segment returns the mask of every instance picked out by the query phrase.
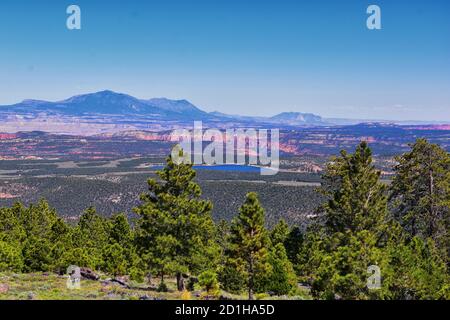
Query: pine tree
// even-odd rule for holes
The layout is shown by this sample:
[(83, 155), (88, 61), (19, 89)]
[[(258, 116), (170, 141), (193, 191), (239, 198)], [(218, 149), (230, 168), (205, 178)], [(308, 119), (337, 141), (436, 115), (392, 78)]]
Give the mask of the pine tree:
[[(109, 243), (109, 237), (111, 226), (110, 221), (99, 215), (93, 207), (90, 207), (82, 214), (76, 227), (72, 233), (72, 238), (74, 249), (81, 248), (81, 250), (77, 250), (72, 254), (84, 261), (84, 255), (87, 251), (89, 254), (89, 259), (86, 261), (95, 269), (99, 269), (104, 265), (103, 256), (103, 250)], [(72, 255), (68, 252), (69, 257)], [(86, 265), (78, 265), (82, 267)]]
[(16, 203), (12, 208), (0, 208), (0, 241), (4, 241), (10, 243), (15, 243), (18, 245), (24, 241), (26, 237), (26, 233), (20, 219), (22, 212), (25, 209), (20, 203)]
[(0, 240), (0, 272), (21, 272), (23, 268), (23, 259), (21, 249), (9, 243)]
[(390, 198), (393, 208), (394, 216), (411, 236), (419, 236), (425, 239), (430, 237), (442, 248), (446, 249), (448, 256), (450, 248), (449, 244), (450, 216), (450, 154), (437, 145), (431, 144), (424, 139), (418, 139), (411, 147), (411, 151), (396, 158), (398, 163), (395, 168), (396, 175), (391, 186), (391, 193)]
[(98, 257), (97, 253), (93, 253), (92, 249), (87, 247), (78, 247), (74, 246), (70, 248), (62, 251), (58, 260), (53, 263), (54, 267), (60, 274), (64, 274), (69, 266), (73, 265), (81, 267), (89, 268), (94, 269), (100, 267), (102, 262)]
[(375, 290), (371, 290), (367, 285), (369, 275), (367, 270), (371, 266), (378, 266), (382, 272), (382, 276), (385, 277), (389, 264), (389, 256), (385, 250), (377, 246), (377, 237), (374, 233), (367, 230), (353, 232), (348, 230), (343, 233), (337, 233), (325, 239), (324, 246), (317, 248), (314, 254), (319, 263), (313, 271), (314, 280), (312, 284), (312, 293), (316, 298), (325, 299), (338, 299), (355, 300), (378, 299), (387, 297), (390, 293), (384, 278), (379, 289)]
[[(383, 267), (387, 264), (388, 258), (383, 252), (383, 247), (395, 237), (394, 226), (388, 223), (386, 190), (385, 185), (380, 182), (380, 172), (376, 170), (372, 163), (371, 151), (366, 143), (362, 142), (356, 149), (354, 154), (348, 154), (342, 150), (340, 158), (334, 158), (332, 162), (328, 164), (324, 177), (324, 183), (321, 190), (329, 199), (323, 206), (325, 224), (322, 232), (320, 227), (316, 228), (316, 235), (307, 237), (314, 242), (305, 245), (312, 251), (304, 252), (299, 256), (300, 260), (307, 261), (307, 265), (299, 268), (303, 272), (310, 272), (309, 276), (313, 276), (313, 293), (316, 297), (325, 298), (331, 298), (340, 297), (348, 299), (361, 299), (374, 298), (373, 293), (366, 288), (367, 268), (372, 265)], [(380, 297), (386, 294), (386, 289), (376, 292), (376, 297)]]
[(109, 239), (109, 235), (111, 226), (108, 220), (101, 216), (97, 213), (95, 207), (89, 207), (81, 216), (78, 223), (78, 227), (81, 233), (81, 239), (79, 239), (82, 243), (84, 245), (89, 247), (102, 248), (105, 246)]
[(51, 265), (52, 270), (60, 274), (62, 274), (68, 269), (66, 268), (71, 265), (66, 263), (63, 259), (63, 257), (67, 252), (72, 250), (74, 246), (72, 240), (72, 230), (70, 226), (62, 219), (58, 218), (52, 226), (52, 233), (50, 238), (51, 244), (51, 249), (50, 253)]
[(125, 214), (116, 214), (111, 217), (109, 241), (115, 243), (117, 243), (123, 246), (128, 246), (127, 247), (131, 245), (133, 241), (133, 234), (132, 229)]
[(256, 193), (248, 193), (244, 203), (240, 209), (240, 214), (233, 220), (231, 230), (229, 255), (236, 267), (238, 272), (245, 276), (249, 300), (254, 300), (255, 285), (255, 281), (258, 275), (271, 269), (268, 263), (268, 258), (270, 241), (267, 230), (265, 228), (265, 215), (264, 210), (260, 204)]
[(293, 264), (294, 266), (298, 265), (299, 261), (298, 260), (298, 254), (300, 253), (302, 246), (304, 242), (304, 235), (300, 229), (299, 227), (295, 227), (290, 230), (290, 231), (287, 238), (284, 243), (286, 250), (287, 255), (289, 259)]
[[(142, 282), (145, 274), (145, 267), (142, 260), (138, 255), (135, 240), (135, 233), (124, 213), (113, 215), (110, 219), (109, 243), (104, 251), (103, 255), (105, 264), (109, 270), (115, 270), (116, 275), (125, 274), (125, 273), (130, 274), (130, 278), (135, 281)], [(107, 256), (111, 256), (112, 254), (115, 258), (115, 265), (109, 260), (105, 260)], [(118, 250), (118, 245), (122, 249)], [(125, 261), (121, 261), (122, 258)]]
[(25, 230), (27, 237), (32, 237), (45, 239), (49, 239), (52, 235), (52, 228), (55, 223), (57, 223), (58, 217), (56, 211), (52, 208), (49, 205), (45, 200), (41, 200), (35, 205), (31, 205), (27, 208), (21, 208), (19, 212), (19, 220), (21, 224)]
[(25, 266), (24, 268), (26, 272), (45, 271), (50, 271), (52, 265), (51, 252), (51, 242), (47, 239), (38, 237), (33, 235), (28, 237), (23, 246), (22, 252)]
[(228, 246), (228, 242), (230, 234), (230, 227), (229, 223), (225, 220), (221, 219), (217, 225), (216, 230), (216, 240), (220, 248), (224, 251), (226, 250)]
[(432, 300), (441, 299), (450, 300), (450, 276), (448, 273), (446, 264), (434, 242), (431, 238), (424, 240), (418, 237), (414, 237), (409, 241), (402, 243), (394, 243), (386, 248), (386, 252), (389, 254), (390, 262), (388, 267), (383, 270), (383, 282), (389, 289), (389, 299), (404, 300), (416, 300), (421, 299)]
[[(323, 207), (325, 211), (325, 227), (314, 226), (314, 232), (309, 232), (299, 255), (299, 272), (305, 279), (312, 278), (312, 293), (316, 298), (333, 299), (337, 298), (350, 299), (432, 299), (448, 297), (449, 280), (446, 265), (435, 249), (433, 240), (429, 239), (424, 241), (418, 238), (406, 239), (399, 223), (388, 220), (385, 189), (378, 180), (379, 175), (371, 163), (370, 151), (365, 144), (361, 144), (353, 155), (342, 154), (342, 158), (337, 158), (328, 166), (322, 191), (329, 197), (329, 201)], [(367, 286), (367, 268), (372, 265), (379, 267), (381, 274), (381, 287), (377, 290), (373, 290)]]
[(343, 150), (340, 158), (335, 158), (328, 164), (326, 172), (323, 177), (324, 183), (321, 190), (323, 194), (329, 198), (328, 202), (324, 205), (326, 230), (329, 235), (337, 232), (369, 230), (375, 230), (386, 221), (387, 215), (387, 209), (386, 186), (380, 182), (380, 171), (376, 170), (373, 164), (372, 155), (371, 151), (366, 142), (361, 142), (357, 147), (354, 154), (349, 155)]
[(279, 244), (279, 243), (284, 244), (288, 237), (290, 232), (289, 226), (288, 225), (284, 219), (280, 219), (280, 220), (275, 226), (272, 230), (270, 234), (270, 238), (273, 246), (274, 245)]
[(53, 266), (52, 253), (54, 242), (58, 235), (54, 233), (60, 231), (57, 226), (62, 223), (56, 212), (45, 200), (41, 200), (35, 205), (31, 205), (27, 208), (21, 207), (16, 207), (20, 223), (26, 233), (26, 238), (23, 242), (22, 252), (24, 263), (24, 268), (26, 272), (43, 271), (51, 271)]
[(106, 272), (114, 276), (114, 277), (119, 276), (125, 275), (128, 269), (129, 263), (127, 259), (125, 250), (118, 242), (113, 244), (109, 244), (104, 247), (102, 252), (103, 256), (103, 267)]
[(178, 290), (182, 292), (185, 288), (183, 274), (190, 273), (198, 273), (207, 269), (216, 262), (218, 252), (215, 240), (215, 227), (211, 216), (212, 204), (208, 201), (200, 200), (201, 190), (198, 184), (194, 181), (196, 173), (189, 164), (176, 164), (170, 156), (165, 168), (157, 173), (161, 181), (153, 179), (148, 180), (149, 192), (141, 196), (143, 204), (134, 210), (140, 217), (138, 224), (138, 242), (141, 249), (141, 256), (145, 257), (151, 270), (156, 270), (162, 278), (166, 273), (176, 273)]

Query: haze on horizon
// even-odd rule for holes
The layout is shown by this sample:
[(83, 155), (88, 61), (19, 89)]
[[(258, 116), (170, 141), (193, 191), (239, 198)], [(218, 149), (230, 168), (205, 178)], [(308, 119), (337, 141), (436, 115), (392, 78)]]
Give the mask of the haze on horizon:
[[(0, 105), (12, 104), (27, 99), (57, 101), (76, 95), (108, 89), (141, 98), (166, 97), (172, 99), (187, 99), (203, 110), (254, 116), (272, 116), (283, 111), (308, 112), (326, 117), (395, 120), (450, 121), (450, 3), (444, 0), (426, 1), (379, 0), (373, 1), (348, 0), (344, 1), (321, 0), (309, 3), (289, 0), (255, 2), (250, 0), (186, 1), (107, 1), (81, 0), (73, 1), (82, 9), (82, 31), (70, 31), (65, 28), (67, 1), (2, 0), (0, 4)], [(366, 9), (369, 4), (378, 4), (382, 10), (382, 31), (371, 31), (366, 28)]]

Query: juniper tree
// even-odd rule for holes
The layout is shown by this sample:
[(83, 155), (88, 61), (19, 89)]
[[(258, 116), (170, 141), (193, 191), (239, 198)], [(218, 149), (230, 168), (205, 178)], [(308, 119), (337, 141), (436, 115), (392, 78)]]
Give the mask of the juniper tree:
[(268, 292), (277, 296), (290, 294), (297, 286), (297, 278), (292, 264), (288, 258), (285, 247), (282, 243), (278, 243), (270, 247), (267, 261), (270, 266), (270, 270), (268, 272), (259, 274), (257, 278), (257, 292)]
[[(191, 164), (175, 163), (172, 157), (168, 157), (166, 165), (163, 169), (157, 172), (159, 179), (148, 179), (149, 192), (141, 196), (142, 204), (134, 210), (139, 215), (138, 226), (138, 242), (141, 254), (146, 260), (150, 270), (156, 270), (162, 277), (166, 274), (175, 273), (177, 277), (177, 286), (180, 291), (185, 289), (183, 274), (188, 273), (199, 273), (214, 264), (218, 252), (214, 237), (215, 233), (215, 227), (211, 216), (212, 206), (211, 202), (201, 199), (201, 188), (195, 181), (196, 173)], [(179, 156), (183, 157), (182, 151)]]

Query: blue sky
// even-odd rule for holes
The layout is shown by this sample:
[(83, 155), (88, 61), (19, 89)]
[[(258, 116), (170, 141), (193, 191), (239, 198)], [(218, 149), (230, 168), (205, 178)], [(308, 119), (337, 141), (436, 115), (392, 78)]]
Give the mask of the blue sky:
[[(273, 115), (282, 111), (311, 112), (329, 117), (339, 117), (408, 120), (450, 120), (450, 2), (446, 0), (330, 0), (326, 1), (250, 0), (162, 0), (155, 1), (131, 0), (126, 1), (102, 0), (1, 0), (0, 5), (0, 104), (11, 104), (27, 98), (58, 100), (77, 94), (108, 89), (127, 93), (141, 98), (164, 97), (189, 100), (205, 110), (252, 115)], [(71, 4), (80, 5), (82, 12), (82, 31), (69, 31), (66, 27), (66, 7)], [(369, 4), (378, 4), (382, 11), (382, 30), (371, 31), (366, 28), (366, 10)]]

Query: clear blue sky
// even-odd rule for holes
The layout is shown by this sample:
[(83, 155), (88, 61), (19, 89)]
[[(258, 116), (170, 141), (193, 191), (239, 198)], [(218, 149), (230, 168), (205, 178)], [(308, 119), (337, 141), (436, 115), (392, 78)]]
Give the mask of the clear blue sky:
[[(450, 120), (450, 0), (317, 0), (303, 1), (271, 0), (160, 0), (156, 1), (130, 0), (126, 1), (102, 0), (0, 0), (0, 104), (9, 104), (28, 98), (56, 100), (77, 94), (107, 89), (128, 93), (141, 98), (164, 97), (189, 100), (205, 110), (252, 115), (272, 115), (282, 111), (312, 112), (329, 117), (341, 117), (410, 120)], [(382, 10), (382, 31), (369, 31), (366, 27), (366, 10), (369, 4), (378, 4)], [(66, 30), (66, 7), (71, 4), (80, 5), (82, 12), (82, 31)]]

